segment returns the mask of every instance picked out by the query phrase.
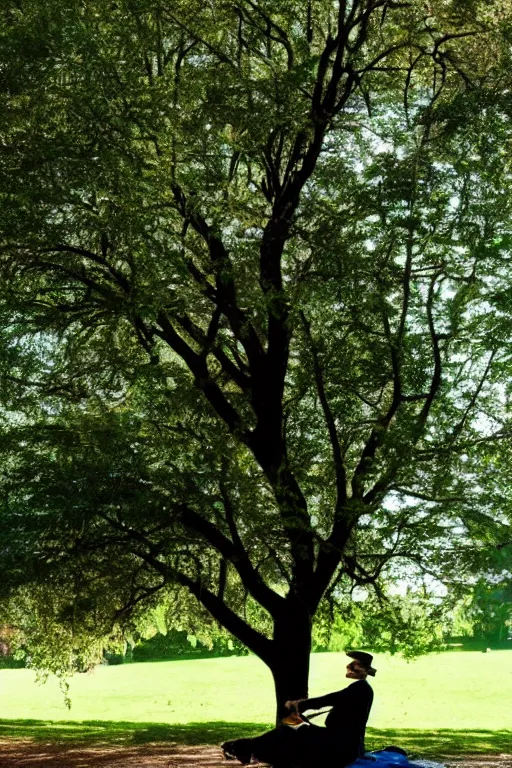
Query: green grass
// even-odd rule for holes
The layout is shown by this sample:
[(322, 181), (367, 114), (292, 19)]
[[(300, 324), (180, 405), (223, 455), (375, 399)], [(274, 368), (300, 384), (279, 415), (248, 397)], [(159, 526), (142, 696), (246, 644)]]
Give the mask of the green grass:
[[(128, 744), (162, 741), (191, 744), (219, 742), (229, 737), (256, 734), (272, 724), (274, 713), (273, 687), (270, 673), (255, 656), (149, 663), (97, 668), (91, 673), (75, 676), (71, 682), (72, 710), (67, 711), (56, 679), (50, 679), (45, 685), (37, 685), (30, 670), (0, 670), (0, 712), (10, 715), (8, 720), (0, 720), (0, 738), (22, 738), (95, 744), (105, 743)], [(383, 657), (374, 659), (379, 673), (373, 682), (375, 701), (369, 724), (368, 741), (372, 748), (395, 742), (414, 753), (426, 755), (453, 755), (465, 752), (488, 753), (512, 752), (511, 712), (512, 708), (512, 652), (496, 651), (488, 654), (474, 652), (431, 655), (409, 663), (397, 658)], [(346, 658), (343, 654), (316, 654), (312, 656), (310, 694), (317, 695), (345, 685), (344, 670)]]
[[(216, 721), (175, 725), (163, 723), (139, 723), (118, 721), (46, 722), (35, 720), (0, 720), (0, 740), (9, 739), (37, 741), (42, 744), (60, 744), (64, 747), (74, 746), (93, 747), (130, 747), (136, 745), (167, 743), (191, 745), (216, 744), (233, 737), (252, 736), (260, 733), (267, 727), (263, 724), (235, 722), (228, 723)], [(466, 730), (455, 730), (443, 729), (432, 731), (417, 729), (380, 729), (368, 728), (367, 749), (376, 749), (392, 744), (396, 744), (407, 750), (410, 755), (439, 758), (468, 754), (503, 754), (511, 751), (512, 731)]]

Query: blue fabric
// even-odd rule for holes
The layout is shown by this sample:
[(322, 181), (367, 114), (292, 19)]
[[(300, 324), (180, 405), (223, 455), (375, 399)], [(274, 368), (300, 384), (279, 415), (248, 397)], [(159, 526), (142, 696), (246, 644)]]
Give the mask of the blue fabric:
[(411, 766), (411, 764), (406, 756), (399, 753), (388, 751), (377, 751), (373, 752), (367, 753), (362, 757), (351, 763), (347, 768), (372, 768), (373, 765), (376, 768), (396, 768), (396, 766)]

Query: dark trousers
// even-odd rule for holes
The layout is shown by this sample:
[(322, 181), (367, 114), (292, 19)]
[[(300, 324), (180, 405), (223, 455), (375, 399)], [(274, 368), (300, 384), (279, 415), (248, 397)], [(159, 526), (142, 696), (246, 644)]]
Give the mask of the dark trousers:
[(310, 724), (294, 729), (284, 725), (250, 740), (250, 747), (253, 755), (263, 762), (267, 762), (278, 768), (282, 766), (298, 766), (306, 768), (317, 765), (326, 760), (334, 768), (341, 768), (356, 759), (358, 754), (358, 746), (341, 743), (331, 734), (327, 728)]

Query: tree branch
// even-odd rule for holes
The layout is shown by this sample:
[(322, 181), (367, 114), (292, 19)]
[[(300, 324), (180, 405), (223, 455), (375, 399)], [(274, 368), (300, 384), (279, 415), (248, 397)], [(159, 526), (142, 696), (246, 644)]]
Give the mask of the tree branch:
[(310, 324), (306, 318), (304, 312), (300, 311), (300, 315), (309, 344), (313, 360), (315, 379), (316, 385), (329, 435), (335, 471), (337, 494), (335, 509), (337, 518), (342, 510), (346, 500), (346, 473), (340, 444), (333, 414), (326, 395), (323, 374), (319, 359), (317, 348), (311, 334)]
[[(232, 264), (228, 253), (222, 241), (213, 231), (204, 218), (188, 201), (180, 186), (174, 182), (172, 186), (174, 196), (179, 210), (184, 219), (188, 221), (206, 244), (216, 278), (216, 293), (214, 294), (208, 289), (208, 296), (218, 307), (226, 317), (235, 336), (245, 348), (251, 371), (257, 368), (261, 359), (263, 352), (258, 336), (247, 315), (238, 305)], [(188, 264), (195, 279), (207, 290), (205, 280), (192, 262)]]
[(271, 664), (272, 648), (272, 643), (231, 610), (221, 598), (203, 585), (199, 573), (198, 578), (194, 579), (170, 566), (161, 559), (162, 547), (153, 543), (142, 533), (111, 518), (106, 515), (101, 515), (107, 523), (139, 545), (131, 551), (135, 555), (161, 575), (164, 583), (178, 583), (187, 588), (205, 607), (220, 624), (237, 637), (255, 653), (267, 664)]
[(268, 665), (272, 664), (273, 649), (272, 642), (252, 627), (227, 606), (223, 599), (204, 586), (199, 579), (194, 580), (187, 575), (170, 567), (161, 561), (143, 553), (137, 552), (138, 556), (150, 565), (164, 577), (168, 583), (178, 583), (187, 588), (218, 622), (232, 634), (239, 639), (252, 651)]
[(105, 236), (102, 236), (102, 243), (103, 255), (101, 256), (86, 249), (81, 248), (65, 244), (59, 244), (49, 248), (41, 249), (40, 253), (53, 252), (62, 252), (73, 253), (103, 266), (107, 269), (110, 274), (125, 293), (129, 294), (131, 291), (131, 285), (127, 278), (118, 270), (111, 265), (106, 258), (106, 252), (109, 246)]
[(237, 543), (232, 542), (212, 523), (188, 507), (182, 507), (182, 521), (185, 526), (199, 533), (227, 560), (232, 563), (239, 575), (244, 586), (257, 601), (273, 616), (278, 613), (284, 599), (266, 585), (259, 573), (255, 570), (245, 549), (239, 537)]
[(164, 312), (160, 312), (156, 320), (161, 328), (155, 328), (154, 333), (165, 341), (185, 362), (194, 376), (196, 385), (204, 394), (216, 413), (226, 424), (232, 433), (237, 434), (243, 442), (248, 443), (250, 436), (246, 430), (240, 415), (227, 399), (224, 393), (211, 377), (205, 360), (190, 347), (177, 332)]
[(453, 443), (460, 435), (463, 429), (469, 415), (474, 408), (483, 386), (491, 369), (496, 354), (496, 350), (493, 350), (490, 355), (484, 372), (459, 422), (455, 425), (450, 437), (450, 442)]
[(435, 286), (437, 279), (441, 273), (436, 272), (431, 279), (426, 306), (427, 320), (431, 339), (432, 351), (434, 362), (434, 369), (429, 390), (423, 407), (418, 417), (416, 427), (417, 439), (419, 439), (427, 421), (430, 410), (441, 384), (441, 377), (442, 367), (440, 350), (439, 345), (439, 337), (436, 332), (433, 316), (433, 306)]
[[(250, 388), (250, 378), (234, 363), (230, 359), (222, 349), (217, 345), (213, 346), (202, 329), (194, 323), (188, 315), (175, 316), (176, 321), (187, 333), (192, 338), (202, 346), (202, 357), (205, 359), (208, 352), (216, 358), (225, 374), (237, 384), (243, 392), (248, 392)], [(220, 309), (216, 311), (220, 314)]]

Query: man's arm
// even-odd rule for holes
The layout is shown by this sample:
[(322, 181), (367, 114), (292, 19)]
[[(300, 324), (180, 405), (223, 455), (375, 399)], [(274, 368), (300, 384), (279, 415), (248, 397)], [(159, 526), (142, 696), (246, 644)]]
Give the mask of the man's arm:
[(310, 698), (298, 701), (297, 704), (298, 711), (302, 713), (309, 710), (315, 710), (320, 709), (323, 707), (331, 707), (340, 704), (343, 700), (345, 698), (343, 690), (324, 695), (319, 697)]

